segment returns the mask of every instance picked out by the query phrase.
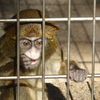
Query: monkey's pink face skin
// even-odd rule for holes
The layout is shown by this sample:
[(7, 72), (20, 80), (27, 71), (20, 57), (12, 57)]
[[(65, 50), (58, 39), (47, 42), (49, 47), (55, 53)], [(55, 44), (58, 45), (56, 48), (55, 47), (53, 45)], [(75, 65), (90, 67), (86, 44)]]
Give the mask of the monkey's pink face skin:
[(40, 61), (41, 53), (42, 44), (42, 40), (41, 37), (34, 37), (30, 38), (21, 38), (20, 41), (20, 49), (22, 53), (22, 51), (26, 52), (20, 55), (21, 59), (21, 63), (25, 69), (33, 69), (37, 67)]
[(21, 63), (24, 68), (27, 69), (35, 69), (38, 65), (40, 61), (40, 59), (32, 59), (23, 54), (19, 56), (21, 57)]

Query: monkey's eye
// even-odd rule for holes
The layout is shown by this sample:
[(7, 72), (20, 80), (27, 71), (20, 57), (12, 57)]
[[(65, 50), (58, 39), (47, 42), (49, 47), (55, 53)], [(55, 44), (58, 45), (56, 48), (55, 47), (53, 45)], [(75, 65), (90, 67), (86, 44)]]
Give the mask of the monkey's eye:
[(25, 39), (21, 39), (20, 42), (21, 49), (22, 48), (28, 49), (31, 48), (32, 44), (30, 40)]
[(36, 41), (36, 43), (35, 41), (36, 45), (41, 46), (42, 45), (42, 41)]
[(40, 48), (42, 45), (42, 40), (40, 39), (36, 40), (35, 39), (35, 44), (36, 48)]
[(28, 42), (26, 41), (27, 42), (23, 42), (23, 46), (29, 46), (30, 44), (29, 40)]

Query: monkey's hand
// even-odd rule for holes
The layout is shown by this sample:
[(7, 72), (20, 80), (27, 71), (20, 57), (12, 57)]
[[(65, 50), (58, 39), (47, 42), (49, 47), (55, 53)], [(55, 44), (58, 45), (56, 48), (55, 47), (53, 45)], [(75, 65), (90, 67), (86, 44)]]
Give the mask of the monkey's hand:
[(82, 69), (78, 67), (75, 65), (74, 66), (72, 69), (71, 68), (69, 73), (70, 75), (70, 79), (76, 82), (80, 82), (84, 81), (87, 77), (87, 73), (85, 69)]
[(29, 59), (26, 55), (22, 54), (24, 55), (20, 55), (21, 61), (21, 65), (26, 68), (29, 68), (31, 64), (31, 62), (30, 57)]

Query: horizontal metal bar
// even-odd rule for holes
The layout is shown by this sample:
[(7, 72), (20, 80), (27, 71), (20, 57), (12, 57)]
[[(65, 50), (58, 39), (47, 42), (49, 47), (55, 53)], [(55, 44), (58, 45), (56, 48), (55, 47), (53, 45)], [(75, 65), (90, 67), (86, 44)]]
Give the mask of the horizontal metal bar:
[[(92, 21), (93, 19), (93, 17), (74, 17), (76, 18), (72, 18), (69, 20), (74, 21)], [(42, 18), (31, 18), (29, 19), (21, 19), (18, 21), (23, 22), (41, 22), (42, 20)], [(68, 21), (68, 18), (45, 18), (45, 21)], [(16, 19), (0, 19), (0, 22), (16, 22), (18, 20)], [(95, 17), (95, 18), (98, 22), (100, 19), (100, 17)]]
[[(78, 63), (92, 63), (92, 61), (78, 61)], [(95, 61), (95, 63), (100, 63), (100, 61)]]
[[(45, 76), (45, 79), (58, 78), (66, 78), (68, 76), (66, 75), (48, 75), (50, 76)], [(42, 76), (19, 76), (20, 79), (42, 79)], [(2, 76), (1, 75), (0, 80), (13, 80), (17, 79), (17, 76)], [(100, 74), (95, 74), (94, 77), (100, 77)], [(90, 77), (93, 75), (89, 74), (87, 76), (88, 78), (92, 78)]]

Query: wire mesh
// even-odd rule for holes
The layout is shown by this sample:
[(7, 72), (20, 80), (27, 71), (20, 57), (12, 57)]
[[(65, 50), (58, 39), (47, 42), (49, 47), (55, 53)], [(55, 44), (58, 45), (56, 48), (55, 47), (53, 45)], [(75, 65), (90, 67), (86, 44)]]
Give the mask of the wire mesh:
[(95, 33), (96, 28), (95, 30), (96, 25), (96, 21), (100, 21), (100, 17), (96, 17), (96, 0), (94, 0), (94, 4), (93, 11), (94, 12), (93, 17), (75, 17), (75, 18), (70, 16), (71, 14), (71, 9), (70, 11), (71, 7), (70, 9), (71, 5), (71, 0), (69, 0), (69, 4), (68, 2), (69, 7), (69, 11), (68, 16), (69, 14), (68, 18), (45, 18), (45, 0), (43, 0), (43, 18), (35, 19), (19, 19), (19, 13), (18, 15), (20, 3), (19, 0), (16, 1), (18, 1), (17, 4), (18, 4), (17, 11), (18, 11), (17, 14), (17, 19), (0, 19), (0, 22), (17, 22), (17, 34), (18, 32), (17, 37), (17, 62), (18, 66), (17, 69), (18, 67), (17, 72), (18, 72), (17, 74), (17, 78), (16, 76), (0, 77), (0, 80), (8, 80), (12, 79), (10, 80), (14, 79), (13, 80), (17, 79), (18, 95), (18, 100), (19, 100), (20, 95), (19, 92), (20, 91), (19, 87), (19, 83), (20, 79), (31, 79), (35, 78), (35, 79), (39, 78), (42, 79), (42, 85), (43, 83), (42, 88), (43, 86), (42, 91), (43, 95), (42, 100), (46, 100), (44, 98), (44, 86), (45, 78), (66, 78), (68, 76), (67, 91), (68, 94), (67, 95), (68, 100), (69, 100), (69, 71), (68, 72), (68, 75), (57, 75), (53, 76), (52, 75), (48, 76), (45, 76), (45, 52), (44, 52), (45, 50), (44, 45), (45, 43), (43, 42), (43, 51), (42, 55), (43, 53), (42, 57), (43, 63), (42, 62), (43, 66), (42, 71), (43, 72), (42, 76), (20, 76), (19, 73), (19, 63), (20, 65), (19, 60), (19, 41), (18, 43), (19, 39), (19, 23), (22, 22), (36, 22), (34, 21), (42, 22), (43, 24), (43, 41), (45, 40), (44, 33), (45, 35), (45, 21), (67, 21), (68, 23), (68, 48), (67, 52), (68, 50), (68, 70), (69, 70), (69, 66), (70, 52), (70, 37), (71, 21), (93, 21), (93, 47), (92, 51), (93, 49), (93, 53), (92, 56), (93, 54), (92, 60), (93, 58), (92, 63), (92, 74), (88, 74), (87, 77), (91, 78), (92, 76), (92, 85), (91, 100), (94, 100), (94, 78), (96, 77), (100, 77), (100, 74), (96, 74), (94, 73), (95, 69), (95, 37), (96, 31)]

